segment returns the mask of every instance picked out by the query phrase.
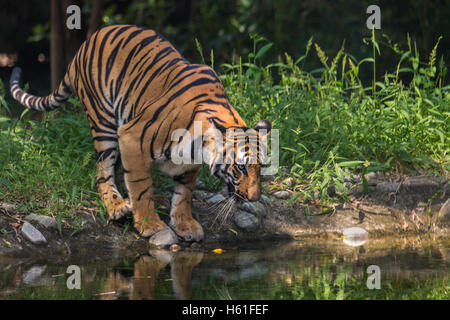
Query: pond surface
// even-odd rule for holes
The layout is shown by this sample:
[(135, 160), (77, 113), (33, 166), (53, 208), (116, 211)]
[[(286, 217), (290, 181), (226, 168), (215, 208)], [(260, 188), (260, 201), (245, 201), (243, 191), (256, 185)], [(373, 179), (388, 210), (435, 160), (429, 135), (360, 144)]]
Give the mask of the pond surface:
[[(94, 257), (81, 259), (71, 258), (64, 263), (45, 260), (33, 262), (8, 262), (0, 257), (0, 299), (450, 299), (450, 242), (426, 240), (415, 238), (392, 241), (372, 239), (352, 246), (341, 241), (326, 241), (320, 240), (262, 244), (224, 249), (223, 253), (184, 251), (174, 253), (160, 250), (150, 251), (148, 255), (132, 258), (120, 258), (102, 259)], [(76, 285), (75, 273), (66, 273), (70, 264), (80, 266), (80, 289), (68, 289), (67, 283)], [(366, 272), (371, 265), (375, 265), (375, 274)], [(380, 276), (378, 284), (376, 277), (378, 269)]]

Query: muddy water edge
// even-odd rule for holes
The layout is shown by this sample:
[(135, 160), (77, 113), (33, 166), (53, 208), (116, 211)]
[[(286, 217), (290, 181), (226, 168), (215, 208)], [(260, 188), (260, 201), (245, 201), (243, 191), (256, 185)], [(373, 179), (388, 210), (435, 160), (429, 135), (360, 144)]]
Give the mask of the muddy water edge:
[[(204, 226), (206, 237), (202, 243), (181, 243), (171, 251), (152, 247), (133, 230), (130, 218), (114, 223), (108, 223), (98, 215), (91, 213), (80, 213), (73, 221), (44, 226), (38, 222), (30, 222), (46, 237), (47, 244), (35, 245), (25, 238), (20, 229), (29, 216), (12, 205), (3, 203), (0, 207), (0, 298), (83, 299), (170, 299), (174, 298), (233, 299), (305, 299), (425, 298), (448, 299), (450, 251), (448, 208), (448, 181), (418, 187), (414, 184), (398, 185), (395, 190), (373, 188), (369, 194), (355, 194), (350, 201), (336, 205), (326, 213), (311, 205), (293, 206), (286, 205), (287, 201), (273, 199), (264, 203), (263, 209), (253, 213), (257, 220), (257, 228), (253, 230), (240, 229), (231, 218), (219, 226), (214, 225), (214, 216), (207, 201), (198, 197), (194, 199), (193, 206), (196, 217)], [(73, 264), (80, 266), (83, 274), (83, 290), (75, 292), (66, 289), (66, 267)], [(368, 291), (366, 285), (366, 268), (370, 265), (380, 265), (384, 290)], [(367, 239), (352, 241), (343, 237), (344, 230), (351, 227), (363, 228), (369, 233)], [(220, 254), (211, 251), (221, 248)]]

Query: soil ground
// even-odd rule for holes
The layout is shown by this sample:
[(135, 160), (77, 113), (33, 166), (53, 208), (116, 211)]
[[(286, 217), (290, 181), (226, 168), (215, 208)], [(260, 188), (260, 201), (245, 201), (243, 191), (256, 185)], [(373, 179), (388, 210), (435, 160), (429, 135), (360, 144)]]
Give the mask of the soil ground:
[[(370, 238), (401, 235), (431, 235), (438, 238), (448, 238), (450, 226), (449, 220), (440, 221), (436, 218), (440, 209), (449, 196), (447, 179), (441, 179), (439, 183), (413, 187), (401, 186), (394, 192), (382, 192), (372, 186), (368, 194), (357, 194), (352, 196), (348, 202), (338, 204), (326, 213), (321, 213), (314, 205), (288, 206), (284, 200), (275, 200), (265, 208), (265, 212), (259, 215), (260, 229), (254, 232), (245, 232), (237, 228), (230, 219), (219, 228), (211, 225), (215, 217), (206, 202), (193, 200), (193, 212), (204, 228), (206, 238), (200, 243), (179, 243), (186, 250), (200, 250), (216, 248), (224, 248), (250, 242), (269, 240), (320, 238), (329, 240), (342, 238), (342, 230), (348, 227), (358, 226), (368, 231)], [(72, 255), (103, 256), (134, 256), (148, 252), (149, 248), (147, 239), (140, 237), (136, 231), (126, 226), (130, 224), (131, 219), (107, 223), (99, 215), (80, 213), (81, 224), (75, 233), (70, 224), (63, 224), (61, 232), (56, 228), (45, 228), (35, 225), (47, 239), (48, 244), (44, 246), (36, 246), (24, 238), (20, 231), (26, 213), (20, 212), (0, 206), (0, 257), (36, 259), (40, 257), (51, 256), (64, 258)], [(163, 214), (162, 219), (168, 220), (168, 216)]]

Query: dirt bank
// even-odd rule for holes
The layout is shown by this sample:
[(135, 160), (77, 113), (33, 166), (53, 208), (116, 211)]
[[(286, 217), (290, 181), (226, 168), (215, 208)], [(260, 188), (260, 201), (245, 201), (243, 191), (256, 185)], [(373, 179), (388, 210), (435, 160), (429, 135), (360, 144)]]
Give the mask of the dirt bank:
[[(447, 178), (438, 180), (422, 179), (423, 183), (407, 180), (399, 184), (379, 186), (370, 186), (368, 195), (362, 191), (351, 195), (350, 201), (330, 206), (325, 210), (316, 205), (305, 205), (287, 206), (288, 201), (269, 198), (260, 209), (252, 213), (256, 227), (251, 230), (239, 227), (232, 217), (219, 226), (214, 224), (215, 215), (211, 209), (211, 204), (200, 197), (195, 197), (193, 201), (193, 213), (204, 227), (205, 239), (200, 244), (180, 243), (181, 247), (188, 250), (199, 250), (239, 245), (245, 242), (286, 239), (303, 239), (313, 237), (325, 239), (335, 239), (341, 237), (344, 228), (357, 226), (367, 230), (371, 239), (389, 235), (432, 235), (439, 238), (448, 238), (450, 223), (447, 212), (442, 213), (444, 204), (449, 197)], [(118, 256), (134, 256), (148, 252), (148, 241), (140, 237), (132, 227), (131, 218), (118, 222), (108, 223), (97, 214), (78, 213), (76, 227), (69, 221), (63, 221), (59, 227), (55, 224), (47, 227), (35, 221), (29, 222), (38, 229), (47, 240), (47, 244), (37, 245), (30, 242), (22, 233), (21, 229), (29, 213), (18, 211), (15, 206), (3, 203), (0, 207), (0, 257), (34, 258), (48, 256), (59, 256), (63, 258), (73, 255)], [(168, 220), (168, 215), (162, 215), (163, 220)]]

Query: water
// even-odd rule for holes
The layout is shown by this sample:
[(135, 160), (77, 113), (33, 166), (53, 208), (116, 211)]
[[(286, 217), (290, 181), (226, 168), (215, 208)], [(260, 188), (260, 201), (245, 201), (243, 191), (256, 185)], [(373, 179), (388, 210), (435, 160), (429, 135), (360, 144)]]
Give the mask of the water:
[[(74, 258), (64, 262), (53, 262), (46, 260), (30, 262), (10, 261), (0, 258), (0, 299), (450, 299), (450, 242), (425, 240), (415, 238), (392, 241), (371, 239), (360, 245), (352, 246), (340, 241), (325, 241), (321, 240), (262, 244), (224, 249), (221, 255), (210, 251), (198, 252), (181, 251), (176, 253), (164, 251), (151, 251), (148, 255), (132, 258), (121, 258), (101, 259), (93, 257), (81, 260)], [(79, 265), (81, 273), (80, 289), (68, 290), (67, 283), (71, 276), (66, 272), (69, 265)], [(380, 273), (380, 289), (367, 289), (368, 277), (367, 268), (371, 265), (379, 266)], [(375, 280), (369, 279), (373, 286)]]

